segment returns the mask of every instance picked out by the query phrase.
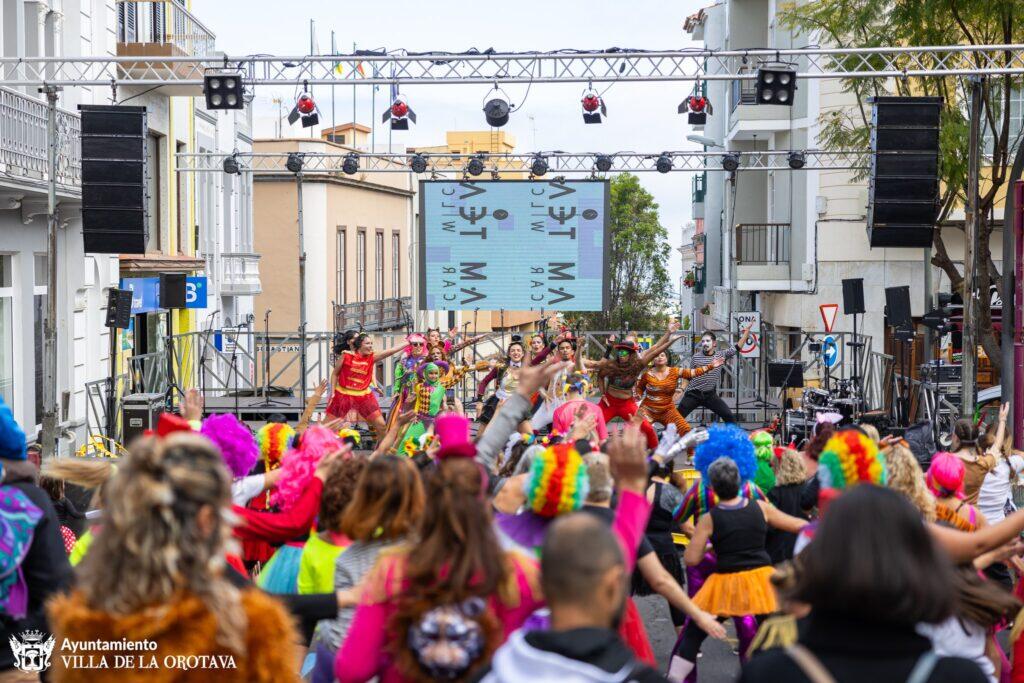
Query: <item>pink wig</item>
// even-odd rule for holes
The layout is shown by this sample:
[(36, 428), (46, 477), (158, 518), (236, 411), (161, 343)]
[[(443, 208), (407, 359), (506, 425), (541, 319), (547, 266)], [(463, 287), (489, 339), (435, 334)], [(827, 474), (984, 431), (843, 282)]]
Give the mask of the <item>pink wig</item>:
[(926, 482), (929, 489), (934, 496), (941, 498), (953, 496), (960, 499), (964, 498), (964, 489), (965, 467), (963, 462), (957, 455), (947, 452), (938, 452), (933, 458), (930, 466), (926, 474)]
[(407, 345), (403, 351), (403, 355), (408, 356), (412, 356), (412, 352), (413, 350), (411, 344), (415, 342), (421, 343), (425, 346), (422, 347), (424, 357), (428, 353), (426, 348), (427, 340), (425, 336), (419, 333), (414, 333), (406, 336)]
[(221, 452), (224, 461), (234, 478), (240, 478), (249, 474), (259, 457), (259, 449), (254, 436), (251, 431), (232, 414), (210, 415), (203, 421), (200, 432), (217, 446)]
[(282, 511), (290, 509), (309, 485), (314, 475), (316, 467), (324, 455), (339, 450), (343, 445), (338, 436), (322, 426), (315, 425), (308, 428), (301, 436), (298, 448), (289, 451), (281, 461), (281, 476), (270, 496), (270, 503), (279, 507)]

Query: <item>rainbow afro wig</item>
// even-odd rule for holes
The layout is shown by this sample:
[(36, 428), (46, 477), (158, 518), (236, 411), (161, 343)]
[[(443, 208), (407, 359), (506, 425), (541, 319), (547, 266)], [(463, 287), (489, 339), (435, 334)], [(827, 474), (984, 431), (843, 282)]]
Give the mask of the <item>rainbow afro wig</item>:
[(283, 511), (291, 508), (311, 482), (318, 464), (325, 455), (341, 449), (343, 445), (340, 439), (331, 430), (319, 425), (312, 425), (303, 433), (299, 447), (288, 452), (281, 462), (282, 475), (270, 496), (270, 504), (278, 506)]
[(753, 481), (763, 492), (767, 493), (775, 487), (776, 483), (775, 474), (771, 466), (774, 453), (774, 444), (772, 434), (762, 430), (754, 433), (749, 437), (755, 448), (756, 470)]
[(938, 498), (955, 497), (960, 499), (964, 498), (964, 481), (966, 470), (963, 461), (953, 453), (945, 452), (940, 452), (935, 454), (926, 475), (926, 484), (931, 493)]
[(528, 508), (538, 515), (549, 518), (575, 511), (582, 507), (589, 490), (589, 481), (582, 457), (572, 444), (560, 444), (546, 449), (534, 457), (524, 488)]
[(284, 455), (292, 448), (296, 434), (293, 428), (285, 423), (276, 423), (272, 422), (266, 424), (257, 431), (256, 438), (260, 455), (263, 459), (266, 471), (271, 471), (278, 468)]
[(734, 461), (738, 468), (742, 484), (754, 479), (757, 469), (754, 445), (744, 430), (732, 424), (715, 424), (708, 428), (708, 439), (696, 447), (694, 459), (694, 466), (700, 473), (703, 481), (709, 482), (707, 471), (711, 464), (719, 458), (726, 457)]
[(837, 432), (828, 440), (819, 458), (818, 476), (822, 491), (831, 490), (838, 492), (857, 484), (865, 483), (879, 485), (886, 485), (886, 473), (884, 457), (874, 442), (867, 436), (857, 429), (845, 429)]
[(228, 468), (236, 479), (248, 475), (259, 458), (259, 449), (251, 431), (232, 414), (212, 415), (204, 420), (201, 426), (200, 432), (218, 447)]

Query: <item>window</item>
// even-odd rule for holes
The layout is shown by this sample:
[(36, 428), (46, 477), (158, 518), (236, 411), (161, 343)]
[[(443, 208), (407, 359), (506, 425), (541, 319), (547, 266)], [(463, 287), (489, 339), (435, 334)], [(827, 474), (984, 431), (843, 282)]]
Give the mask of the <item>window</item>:
[(366, 261), (367, 257), (366, 250), (366, 233), (364, 229), (357, 232), (356, 258), (357, 264), (357, 281), (356, 300), (360, 302), (366, 301)]
[(147, 162), (148, 226), (148, 232), (146, 246), (146, 251), (158, 252), (162, 250), (162, 237), (160, 227), (160, 148), (161, 140), (158, 135), (150, 133), (147, 140)]
[(124, 2), (117, 5), (118, 11), (118, 41), (124, 43), (131, 43), (136, 42), (138, 23), (136, 2)]
[(8, 255), (0, 255), (0, 396), (9, 407), (14, 408), (14, 363), (13, 355), (14, 335), (13, 318), (14, 294), (12, 272), (12, 257)]
[(338, 228), (336, 235), (336, 272), (337, 276), (336, 291), (336, 303), (341, 304), (347, 303), (346, 272), (346, 230), (343, 228)]
[(34, 326), (38, 333), (34, 335), (34, 364), (35, 404), (35, 424), (39, 426), (42, 422), (43, 409), (44, 365), (43, 348), (43, 331), (46, 318), (47, 300), (47, 277), (48, 259), (46, 254), (36, 254), (34, 258), (33, 293), (33, 308)]
[(375, 233), (375, 298), (378, 300), (384, 299), (384, 236), (383, 232), (379, 231)]
[[(1011, 150), (1015, 147), (1024, 128), (1024, 89), (1015, 86), (1010, 92), (1009, 128), (1008, 145)], [(990, 157), (993, 153), (995, 139), (992, 134), (992, 130), (987, 121), (983, 120), (981, 126), (981, 131), (983, 140), (982, 149), (984, 154)], [(997, 90), (993, 95), (993, 99), (998, 101), (1000, 112), (996, 117), (997, 131), (1002, 121), (1001, 109), (1002, 99)], [(993, 83), (994, 88), (999, 87)]]
[(392, 298), (401, 298), (400, 277), (401, 249), (400, 238), (400, 233), (396, 232), (392, 234)]

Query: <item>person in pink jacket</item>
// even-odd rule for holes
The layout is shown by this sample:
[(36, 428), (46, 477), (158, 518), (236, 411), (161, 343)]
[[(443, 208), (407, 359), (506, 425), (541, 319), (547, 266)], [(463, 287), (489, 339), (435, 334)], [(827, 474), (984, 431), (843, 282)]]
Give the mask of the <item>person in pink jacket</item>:
[[(352, 626), (335, 659), (335, 674), (340, 683), (358, 683), (377, 677), (383, 683), (459, 678), (486, 663), (495, 650), (543, 604), (537, 561), (518, 551), (503, 550), (493, 527), (486, 498), (487, 476), (482, 467), (469, 457), (442, 457), (435, 468), (427, 473), (425, 485), (428, 504), (421, 521), (417, 543), (402, 546), (382, 556), (366, 580)], [(646, 496), (647, 472), (642, 436), (632, 427), (612, 441), (611, 462), (621, 492), (613, 528), (627, 559), (627, 571), (631, 573), (650, 510)]]

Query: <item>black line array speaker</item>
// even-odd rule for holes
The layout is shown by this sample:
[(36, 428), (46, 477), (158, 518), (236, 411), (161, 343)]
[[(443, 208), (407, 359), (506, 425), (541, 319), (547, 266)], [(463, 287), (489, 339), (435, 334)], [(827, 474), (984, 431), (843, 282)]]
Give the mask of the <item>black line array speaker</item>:
[(913, 330), (913, 323), (911, 313), (910, 290), (909, 286), (900, 286), (885, 288), (886, 304), (886, 319), (889, 326), (904, 330)]
[(126, 290), (111, 288), (108, 293), (107, 312), (105, 324), (107, 328), (127, 329), (129, 327), (131, 315), (132, 299), (133, 294), (131, 290)]
[(871, 99), (873, 105), (871, 137), (872, 154), (869, 181), (869, 200), (867, 216), (867, 229), (870, 247), (928, 247), (932, 245), (934, 227), (938, 209), (939, 177), (939, 140), (940, 114), (943, 101), (942, 97), (876, 97)]
[(864, 300), (863, 285), (863, 278), (842, 279), (844, 315), (851, 315), (863, 314), (866, 312)]
[(148, 221), (148, 205), (146, 193), (147, 163), (147, 116), (145, 107), (93, 105), (79, 105), (81, 117), (82, 189), (82, 211), (84, 252), (141, 254), (145, 252)]
[(182, 309), (186, 307), (186, 277), (184, 274), (166, 273), (161, 273), (159, 277), (159, 304), (161, 308), (168, 309)]

